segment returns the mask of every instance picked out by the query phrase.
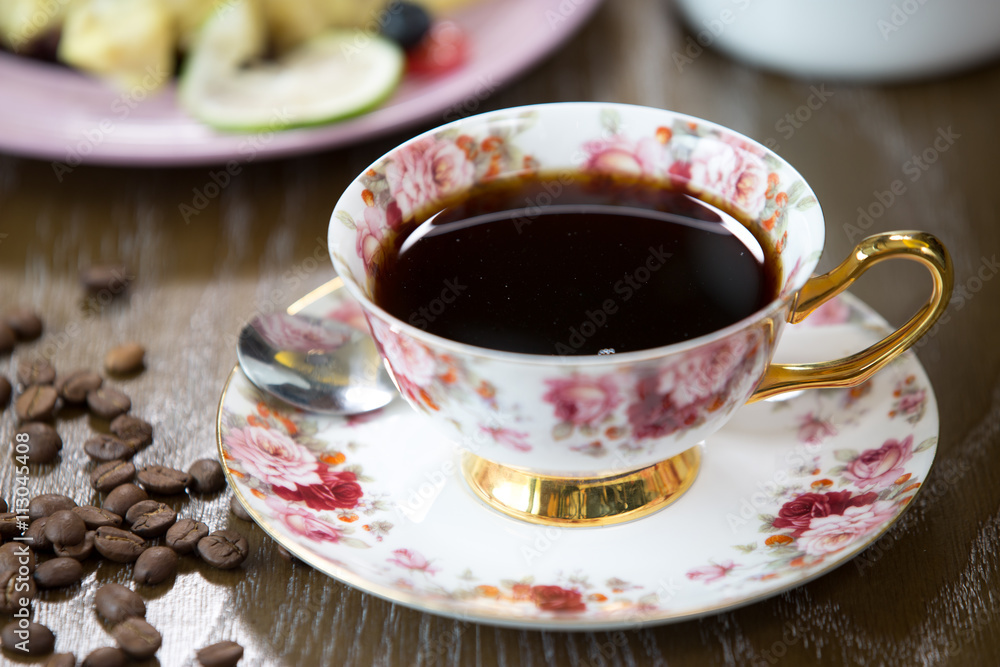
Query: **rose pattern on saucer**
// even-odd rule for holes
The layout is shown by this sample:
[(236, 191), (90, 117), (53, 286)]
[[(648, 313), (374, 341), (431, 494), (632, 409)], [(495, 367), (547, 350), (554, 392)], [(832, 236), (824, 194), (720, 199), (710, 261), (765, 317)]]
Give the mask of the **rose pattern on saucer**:
[[(246, 398), (254, 405), (249, 414), (227, 414), (220, 423), (220, 429), (223, 457), (232, 475), (244, 481), (252, 495), (265, 500), (277, 519), (292, 533), (302, 537), (360, 548), (371, 547), (369, 542), (355, 535), (353, 524), (363, 517), (379, 517), (389, 509), (385, 501), (376, 495), (366, 495), (361, 484), (371, 480), (364, 475), (360, 466), (348, 464), (345, 452), (327, 450), (322, 441), (316, 438), (316, 422), (301, 411), (278, 403), (252, 387), (245, 390)], [(391, 522), (379, 518), (364, 524), (363, 529), (376, 541), (382, 541), (392, 528)]]
[[(847, 390), (822, 390), (817, 392), (819, 403), (836, 403), (840, 409), (836, 422), (811, 410), (797, 418), (799, 447), (793, 454), (803, 464), (792, 467), (781, 482), (776, 479), (764, 486), (763, 498), (755, 498), (752, 503), (758, 510), (759, 532), (770, 535), (762, 540), (733, 546), (744, 557), (738, 560), (721, 559), (691, 568), (685, 574), (689, 580), (711, 584), (729, 581), (744, 584), (749, 580), (771, 580), (795, 575), (796, 570), (806, 571), (821, 567), (827, 558), (880, 534), (904, 509), (923, 482), (908, 469), (913, 456), (936, 447), (936, 435), (915, 445), (913, 434), (887, 439), (860, 452), (853, 449), (835, 449), (824, 469), (821, 454), (824, 442), (837, 436), (840, 428), (850, 428), (866, 410), (862, 399), (872, 390), (870, 381), (863, 386)], [(926, 388), (917, 387), (916, 376), (909, 375), (895, 386), (894, 396), (901, 396), (901, 385), (911, 394), (927, 396)], [(746, 524), (751, 517), (730, 513), (726, 519), (733, 528)], [(775, 403), (774, 411), (786, 410), (785, 403)]]

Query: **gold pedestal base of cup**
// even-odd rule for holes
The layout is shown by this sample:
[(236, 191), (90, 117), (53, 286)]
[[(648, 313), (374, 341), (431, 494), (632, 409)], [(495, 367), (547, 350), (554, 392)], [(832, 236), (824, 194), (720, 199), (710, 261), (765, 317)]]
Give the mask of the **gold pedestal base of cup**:
[(462, 468), (465, 478), (477, 495), (493, 508), (514, 518), (537, 524), (557, 526), (604, 526), (628, 521), (648, 515), (667, 506), (681, 496), (692, 484), (700, 467), (701, 449), (696, 446), (664, 461), (643, 468), (603, 477), (575, 478), (540, 475), (491, 462), (468, 452), (463, 454)]

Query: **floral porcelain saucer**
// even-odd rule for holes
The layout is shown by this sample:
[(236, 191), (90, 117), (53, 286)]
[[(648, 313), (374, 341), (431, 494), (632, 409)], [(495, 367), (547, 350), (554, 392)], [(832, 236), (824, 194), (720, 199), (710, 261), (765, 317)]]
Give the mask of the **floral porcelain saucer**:
[[(807, 391), (788, 399), (747, 405), (704, 444), (700, 474), (686, 494), (663, 511), (629, 523), (597, 528), (555, 528), (524, 523), (495, 512), (477, 499), (460, 476), (460, 454), (435, 426), (399, 400), (374, 413), (346, 419), (312, 414), (272, 402), (235, 369), (222, 393), (217, 426), (220, 453), (234, 493), (262, 528), (297, 557), (327, 574), (367, 592), (413, 608), (470, 621), (533, 629), (593, 630), (626, 628), (686, 619), (754, 602), (801, 584), (842, 565), (878, 538), (904, 511), (927, 476), (936, 451), (939, 417), (930, 383), (915, 356), (907, 352), (864, 385), (852, 389)], [(801, 325), (787, 326), (776, 356), (781, 362), (839, 356), (864, 348), (890, 330), (882, 318), (849, 294), (831, 301)], [(365, 326), (361, 311), (336, 280), (289, 308)]]

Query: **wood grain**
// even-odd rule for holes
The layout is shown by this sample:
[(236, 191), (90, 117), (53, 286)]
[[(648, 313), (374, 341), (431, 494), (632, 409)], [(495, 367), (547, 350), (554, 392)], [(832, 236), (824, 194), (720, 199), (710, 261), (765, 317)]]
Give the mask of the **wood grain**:
[[(867, 231), (917, 227), (941, 236), (954, 255), (958, 292), (944, 322), (920, 345), (919, 356), (934, 384), (941, 412), (941, 440), (936, 465), (909, 513), (858, 559), (817, 580), (763, 603), (689, 622), (610, 633), (519, 632), (445, 619), (393, 605), (282, 559), (261, 530), (230, 515), (227, 495), (171, 501), (182, 515), (200, 518), (214, 528), (233, 527), (249, 536), (252, 556), (237, 572), (219, 572), (186, 557), (174, 582), (142, 588), (151, 621), (165, 636), (158, 665), (192, 665), (194, 649), (225, 638), (247, 647), (242, 665), (803, 665), (1000, 665), (1000, 390), (1000, 279), (990, 267), (1000, 249), (996, 111), (1000, 106), (1000, 66), (993, 65), (948, 79), (893, 87), (861, 87), (825, 82), (831, 97), (789, 136), (777, 124), (805, 102), (818, 82), (792, 81), (744, 67), (709, 50), (679, 72), (671, 57), (686, 37), (666, 3), (614, 0), (557, 55), (485, 101), (468, 105), (478, 111), (541, 101), (592, 99), (662, 106), (716, 121), (764, 142), (772, 139), (814, 186), (828, 219), (824, 269), (849, 252), (858, 210), (903, 173), (906, 161), (932, 144), (938, 129), (951, 127), (961, 136)], [(234, 334), (252, 311), (284, 307), (331, 276), (324, 240), (329, 213), (341, 189), (373, 159), (417, 130), (343, 150), (272, 162), (250, 161), (219, 195), (186, 221), (180, 205), (190, 205), (216, 168), (152, 170), (80, 166), (57, 181), (50, 163), (0, 156), (0, 309), (16, 303), (32, 305), (46, 316), (47, 335), (0, 360), (0, 371), (10, 377), (19, 359), (45, 354), (62, 370), (99, 366), (108, 348), (135, 339), (148, 347), (146, 372), (116, 384), (133, 397), (136, 414), (154, 423), (156, 443), (138, 461), (180, 466), (215, 453), (214, 418), (221, 388), (235, 361)], [(83, 655), (113, 641), (91, 608), (94, 591), (104, 581), (128, 582), (130, 569), (92, 560), (82, 586), (42, 594), (36, 617), (57, 632), (57, 649)], [(95, 425), (79, 413), (57, 423), (66, 445), (60, 463), (32, 472), (32, 493), (71, 489), (79, 502), (97, 501), (87, 485), (88, 463), (81, 444)], [(894, 266), (875, 270), (853, 290), (895, 323), (904, 320), (923, 301), (922, 272)], [(80, 267), (106, 260), (123, 261), (135, 271), (134, 289), (107, 304), (86, 299), (75, 277)], [(0, 464), (0, 494), (9, 499), (14, 484), (12, 465)], [(10, 443), (15, 422), (10, 408), (0, 416), (0, 440)]]

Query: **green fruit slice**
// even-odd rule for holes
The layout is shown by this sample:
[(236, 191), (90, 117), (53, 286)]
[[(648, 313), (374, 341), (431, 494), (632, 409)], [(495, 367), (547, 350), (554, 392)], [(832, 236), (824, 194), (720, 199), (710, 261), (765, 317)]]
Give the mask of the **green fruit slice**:
[(206, 22), (192, 47), (179, 86), (181, 104), (198, 119), (216, 128), (237, 131), (261, 131), (325, 123), (360, 114), (377, 106), (395, 90), (402, 76), (405, 62), (404, 54), (397, 44), (378, 36), (369, 36), (359, 30), (331, 30), (311, 39), (273, 62), (256, 62), (265, 47), (262, 22), (253, 5), (245, 0), (226, 5)]

